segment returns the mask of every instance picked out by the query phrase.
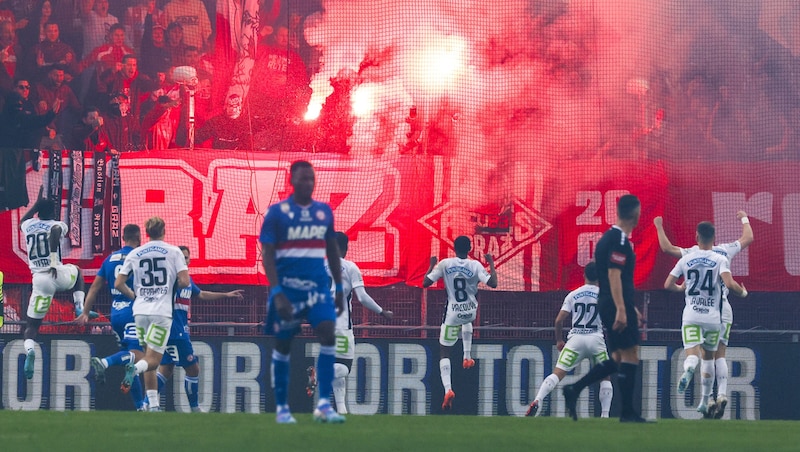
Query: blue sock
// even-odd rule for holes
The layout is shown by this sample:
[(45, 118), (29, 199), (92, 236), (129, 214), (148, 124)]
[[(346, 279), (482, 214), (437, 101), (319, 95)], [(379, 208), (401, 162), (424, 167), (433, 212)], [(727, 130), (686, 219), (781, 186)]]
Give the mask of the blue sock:
[(335, 346), (321, 346), (317, 362), (317, 371), (318, 387), (320, 398), (328, 399), (333, 390), (332, 384), (334, 376)]
[(131, 361), (131, 352), (127, 351), (121, 351), (116, 353), (105, 358), (106, 361), (109, 367), (114, 366), (122, 366), (126, 364)]
[(198, 407), (198, 397), (199, 381), (199, 377), (195, 377), (185, 376), (184, 385), (190, 407)]
[(273, 349), (272, 360), (273, 386), (277, 406), (287, 405), (287, 398), (289, 379), (289, 355), (284, 355)]
[(139, 377), (138, 375), (133, 378), (130, 390), (130, 394), (137, 409), (143, 408), (144, 400), (144, 389)]
[(163, 393), (163, 389), (165, 385), (167, 380), (166, 377), (159, 372), (157, 372), (158, 390), (159, 393)]

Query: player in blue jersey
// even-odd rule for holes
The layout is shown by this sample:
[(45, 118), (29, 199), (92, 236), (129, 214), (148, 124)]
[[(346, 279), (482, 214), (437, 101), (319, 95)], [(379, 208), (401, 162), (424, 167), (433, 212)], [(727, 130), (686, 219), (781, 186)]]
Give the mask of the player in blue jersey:
[[(215, 301), (230, 298), (243, 299), (243, 289), (226, 292), (216, 292), (201, 290), (190, 277), (190, 286), (178, 290), (175, 297), (173, 309), (173, 321), (167, 346), (157, 373), (159, 394), (161, 393), (166, 383), (172, 376), (176, 364), (184, 368), (185, 372), (184, 385), (190, 408), (192, 412), (202, 412), (199, 406), (199, 380), (200, 368), (191, 343), (189, 323), (191, 300), (195, 296), (199, 299), (205, 301)], [(185, 246), (178, 246), (184, 256), (187, 267), (190, 262), (190, 249)]]
[[(143, 356), (143, 350), (136, 336), (135, 323), (132, 310), (133, 300), (129, 299), (112, 286), (128, 254), (135, 248), (141, 245), (141, 232), (139, 226), (134, 224), (126, 224), (123, 229), (123, 248), (112, 253), (103, 262), (86, 296), (84, 309), (75, 320), (78, 324), (83, 325), (90, 320), (90, 312), (100, 291), (105, 287), (109, 287), (112, 297), (110, 320), (120, 348), (119, 352), (104, 358), (92, 357), (91, 364), (95, 374), (95, 379), (101, 384), (105, 382), (105, 370), (110, 366), (123, 366)], [(143, 389), (138, 375), (132, 382), (130, 394), (138, 411), (145, 411), (147, 407), (143, 397)], [(129, 278), (128, 287), (132, 284)]]
[[(259, 240), (262, 246), (262, 262), (270, 288), (265, 332), (277, 336), (272, 356), (272, 374), (276, 405), (276, 422), (283, 424), (297, 423), (290, 411), (287, 398), (289, 379), (289, 363), (292, 338), (300, 331), (301, 324), (305, 319), (311, 324), (320, 341), (320, 352), (317, 362), (317, 375), (320, 397), (313, 416), (317, 422), (342, 423), (346, 419), (332, 408), (328, 395), (332, 392), (335, 356), (335, 324), (337, 315), (344, 307), (340, 257), (334, 231), (333, 211), (327, 204), (313, 200), (312, 195), (315, 185), (315, 171), (308, 161), (295, 161), (290, 168), (291, 184), (294, 190), (290, 197), (269, 207), (262, 226)], [(326, 256), (335, 286), (335, 305), (330, 293), (330, 278), (325, 268)]]

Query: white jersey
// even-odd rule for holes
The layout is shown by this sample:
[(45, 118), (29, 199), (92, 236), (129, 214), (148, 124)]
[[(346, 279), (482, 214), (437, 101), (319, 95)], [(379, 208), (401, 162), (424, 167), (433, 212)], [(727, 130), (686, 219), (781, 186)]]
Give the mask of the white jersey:
[(561, 310), (572, 314), (572, 328), (568, 334), (568, 338), (578, 334), (584, 335), (591, 334), (603, 337), (602, 323), (599, 314), (597, 304), (599, 292), (599, 287), (595, 285), (586, 284), (569, 293), (564, 300)]
[(63, 222), (55, 220), (43, 220), (36, 218), (31, 218), (22, 223), (20, 227), (25, 236), (27, 248), (29, 265), (32, 273), (47, 272), (50, 267), (50, 252), (59, 252), (60, 258), (60, 246), (58, 250), (50, 250), (49, 240), (51, 229), (57, 225), (61, 227), (61, 235), (60, 240), (68, 233), (68, 226)]
[(174, 293), (178, 273), (187, 269), (183, 254), (179, 248), (159, 240), (154, 240), (133, 250), (128, 254), (120, 272), (122, 274), (129, 275), (133, 273), (133, 287), (136, 297), (133, 307), (133, 315), (155, 315), (172, 318)]
[(345, 331), (353, 329), (352, 316), (352, 302), (354, 289), (360, 287), (364, 287), (363, 277), (360, 270), (355, 263), (344, 259), (340, 259), (342, 272), (342, 281), (343, 295), (345, 302), (345, 306), (341, 314), (336, 318), (336, 331)]
[(444, 259), (440, 262), (436, 266), (426, 277), (434, 282), (443, 277), (448, 299), (448, 310), (477, 310), (477, 302), (476, 298), (478, 282), (487, 283), (491, 276), (484, 267), (477, 260), (454, 257)]
[(681, 258), (669, 274), (675, 277), (685, 276), (685, 306), (682, 319), (684, 324), (705, 323), (720, 323), (723, 286), (721, 278), (721, 273), (730, 273), (730, 269), (728, 259), (712, 250), (702, 250), (698, 249), (689, 253)]
[[(712, 248), (713, 251), (727, 258), (729, 266), (730, 266), (732, 260), (738, 253), (742, 251), (741, 243), (738, 240), (730, 243), (715, 245)], [(680, 248), (681, 255), (684, 256), (693, 251), (698, 251), (700, 246), (696, 245), (690, 248)], [(728, 296), (729, 290), (723, 283), (723, 291), (722, 295), (724, 303), (728, 301)]]

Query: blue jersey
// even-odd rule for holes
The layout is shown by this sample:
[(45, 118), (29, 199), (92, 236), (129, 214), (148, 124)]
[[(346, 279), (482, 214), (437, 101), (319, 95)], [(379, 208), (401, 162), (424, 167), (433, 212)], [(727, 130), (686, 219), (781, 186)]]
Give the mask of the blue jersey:
[(272, 244), (275, 249), (276, 269), (281, 286), (301, 290), (322, 289), (308, 286), (308, 282), (312, 281), (324, 284), (328, 277), (325, 267), (326, 249), (326, 240), (334, 236), (333, 214), (331, 208), (325, 203), (314, 201), (308, 206), (300, 207), (291, 197), (269, 207), (264, 219), (259, 240), (264, 244)]
[[(114, 284), (117, 276), (128, 253), (132, 251), (134, 247), (126, 246), (121, 249), (110, 254), (103, 262), (98, 272), (98, 276), (102, 277), (107, 281), (112, 297), (111, 316), (110, 314), (112, 324), (116, 323), (123, 324), (133, 322), (133, 314), (132, 309), (133, 301), (124, 296), (121, 292), (114, 288)], [(132, 279), (128, 278), (127, 285), (132, 289)]]
[(178, 290), (175, 296), (173, 311), (172, 325), (169, 340), (189, 340), (189, 316), (192, 297), (199, 294), (201, 290), (193, 281), (190, 276), (190, 286)]

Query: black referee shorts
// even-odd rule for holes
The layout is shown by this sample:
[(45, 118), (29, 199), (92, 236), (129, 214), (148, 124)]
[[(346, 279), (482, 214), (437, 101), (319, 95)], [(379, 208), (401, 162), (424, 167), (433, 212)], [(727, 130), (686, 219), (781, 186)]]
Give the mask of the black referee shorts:
[(638, 326), (638, 318), (634, 306), (627, 303), (625, 305), (627, 320), (627, 327), (621, 332), (614, 331), (613, 327), (617, 311), (613, 299), (599, 299), (598, 304), (600, 315), (606, 334), (606, 344), (610, 356), (614, 351), (628, 349), (640, 343), (640, 332)]

